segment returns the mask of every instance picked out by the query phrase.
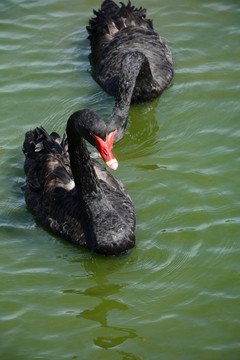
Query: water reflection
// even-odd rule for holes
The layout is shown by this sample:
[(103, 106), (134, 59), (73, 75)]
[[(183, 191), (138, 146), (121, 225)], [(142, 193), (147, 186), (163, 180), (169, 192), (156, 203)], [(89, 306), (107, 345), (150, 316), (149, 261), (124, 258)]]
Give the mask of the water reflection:
[[(142, 143), (147, 141), (151, 141), (155, 140), (159, 129), (159, 127), (156, 116), (156, 111), (158, 104), (161, 98), (159, 97), (153, 101), (148, 103), (135, 105), (131, 105), (129, 114), (130, 118), (128, 125), (128, 131), (131, 135), (132, 140), (136, 143)], [(131, 118), (135, 120), (131, 121)]]
[(137, 159), (137, 164), (142, 157), (148, 157), (152, 154), (153, 150), (153, 145), (157, 143), (159, 130), (158, 120), (156, 116), (156, 111), (159, 100), (160, 102), (160, 97), (154, 101), (146, 104), (131, 105), (129, 113), (129, 117), (128, 124), (126, 129), (125, 134), (121, 141), (115, 145), (118, 153), (119, 159)]
[(101, 329), (100, 328), (101, 335), (95, 338), (94, 341), (95, 345), (104, 348), (110, 348), (115, 347), (123, 343), (128, 339), (137, 337), (136, 330), (125, 327), (113, 326), (109, 325), (107, 317), (110, 311), (114, 310), (118, 310), (123, 311), (128, 309), (127, 305), (113, 299), (108, 299), (109, 295), (117, 294), (124, 285), (113, 285), (109, 283), (105, 284), (99, 284), (93, 287), (86, 290), (84, 294), (88, 296), (97, 296), (101, 301), (94, 309), (90, 310), (85, 310), (80, 314), (76, 316), (79, 318), (83, 318), (99, 322)]
[[(123, 322), (122, 312), (130, 309), (127, 304), (117, 299), (121, 299), (121, 290), (130, 285), (128, 283), (114, 284), (112, 280), (107, 278), (120, 270), (118, 268), (125, 264), (128, 259), (126, 256), (115, 260), (110, 260), (110, 264), (106, 264), (106, 259), (103, 259), (104, 265), (98, 258), (95, 263), (96, 267), (93, 273), (93, 264), (90, 264), (89, 259), (84, 264), (86, 270), (90, 275), (90, 279), (94, 281), (95, 285), (84, 290), (65, 290), (64, 293), (73, 293), (82, 295), (96, 299), (97, 298), (99, 302), (93, 309), (87, 309), (76, 315), (76, 318), (90, 320), (98, 323), (100, 327), (95, 330), (93, 341), (96, 346), (106, 349), (112, 349), (122, 344), (129, 339), (138, 338), (138, 335), (136, 329), (119, 325), (116, 325)], [(140, 359), (133, 354), (115, 349), (114, 351), (121, 355), (123, 359), (130, 359), (135, 360)]]

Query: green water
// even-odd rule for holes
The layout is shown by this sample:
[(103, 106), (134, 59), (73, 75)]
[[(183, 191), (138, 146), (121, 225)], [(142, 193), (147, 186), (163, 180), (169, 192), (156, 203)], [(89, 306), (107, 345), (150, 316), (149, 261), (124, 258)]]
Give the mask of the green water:
[(113, 174), (123, 181), (133, 200), (137, 217), (136, 246), (127, 256), (106, 258), (92, 254), (53, 236), (38, 224), (26, 207), (21, 189), (24, 182), (22, 144), (26, 130), (42, 125), (48, 130), (63, 133), (68, 116), (75, 110), (87, 107), (97, 111), (105, 120), (110, 114), (115, 101), (92, 80), (88, 56), (90, 51), (85, 28), (94, 8), (99, 8), (101, 2), (94, 0), (2, 0), (0, 4), (0, 84), (1, 114), (0, 159), (0, 358), (4, 360), (60, 359), (141, 360), (189, 360), (240, 359), (240, 244), (240, 192), (239, 188), (240, 170), (240, 63), (240, 3), (235, 0), (162, 0), (134, 1), (134, 5), (146, 7), (156, 29), (171, 48), (174, 58), (175, 74), (172, 86), (153, 102), (131, 107), (126, 135), (112, 150), (119, 161), (119, 169)]

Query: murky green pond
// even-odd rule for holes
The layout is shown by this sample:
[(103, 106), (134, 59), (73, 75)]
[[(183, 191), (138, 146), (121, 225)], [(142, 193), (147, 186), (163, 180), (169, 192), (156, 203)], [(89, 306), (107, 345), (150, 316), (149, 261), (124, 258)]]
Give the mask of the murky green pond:
[(2, 0), (0, 4), (0, 85), (1, 113), (0, 160), (0, 358), (4, 360), (60, 359), (137, 360), (189, 360), (240, 359), (240, 116), (240, 3), (235, 0), (134, 0), (134, 5), (148, 7), (148, 16), (153, 19), (155, 28), (171, 48), (174, 58), (175, 74), (172, 86), (153, 102), (131, 107), (126, 135), (113, 149), (119, 161), (119, 169), (114, 173), (126, 186), (134, 202), (137, 219), (136, 247), (125, 257), (102, 257), (83, 250), (52, 235), (39, 225), (26, 207), (21, 189), (24, 181), (22, 145), (25, 132), (41, 124), (49, 131), (64, 132), (67, 117), (74, 111), (83, 108), (92, 108), (107, 120), (115, 100), (104, 92), (92, 78), (88, 57), (90, 50), (85, 28), (94, 8), (99, 8), (100, 0)]

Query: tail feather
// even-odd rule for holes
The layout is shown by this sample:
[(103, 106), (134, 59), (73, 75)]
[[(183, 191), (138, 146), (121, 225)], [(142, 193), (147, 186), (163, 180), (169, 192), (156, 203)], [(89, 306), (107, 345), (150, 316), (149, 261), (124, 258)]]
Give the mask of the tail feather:
[(117, 13), (119, 9), (119, 7), (114, 1), (110, 0), (107, 0), (103, 1), (103, 2), (101, 6), (101, 11), (104, 12), (105, 16), (112, 16), (112, 14)]
[(34, 192), (49, 191), (53, 190), (56, 187), (72, 187), (72, 176), (69, 162), (67, 137), (65, 133), (62, 139), (55, 131), (50, 134), (49, 135), (43, 127), (38, 127), (33, 130), (26, 132), (25, 139), (23, 146), (23, 151), (25, 155), (24, 169), (27, 180), (27, 188)]
[(28, 131), (25, 135), (25, 140), (23, 146), (23, 151), (27, 158), (34, 158), (36, 155), (36, 153), (62, 153), (66, 145), (66, 136), (63, 137), (63, 139), (56, 133), (54, 132), (49, 135), (46, 130), (42, 127), (38, 127), (33, 130)]
[(89, 34), (89, 38), (91, 42), (91, 44), (95, 37), (104, 36), (108, 34), (114, 36), (116, 32), (120, 30), (129, 26), (142, 27), (149, 29), (153, 29), (152, 21), (146, 18), (146, 10), (141, 7), (139, 8), (132, 6), (130, 0), (127, 5), (120, 2), (121, 6), (120, 8), (114, 1), (110, 0), (106, 0), (101, 4), (101, 9), (97, 11), (95, 10), (93, 11), (95, 18), (90, 19), (88, 27), (87, 25), (87, 30)]

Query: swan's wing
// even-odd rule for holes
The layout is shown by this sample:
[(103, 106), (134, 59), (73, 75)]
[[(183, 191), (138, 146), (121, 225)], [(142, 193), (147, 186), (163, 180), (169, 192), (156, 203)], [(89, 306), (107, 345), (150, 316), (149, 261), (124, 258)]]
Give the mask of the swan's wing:
[(23, 151), (26, 157), (24, 167), (27, 183), (33, 191), (50, 192), (56, 187), (62, 187), (70, 191), (74, 186), (67, 149), (67, 144), (66, 137), (60, 138), (59, 134), (53, 133), (50, 135), (42, 128), (38, 128), (27, 132), (25, 136), (25, 140), (23, 146)]
[(124, 186), (122, 182), (109, 173), (101, 164), (94, 160), (93, 162), (95, 171), (97, 175), (100, 180), (100, 182), (105, 194), (112, 205), (112, 207), (116, 210), (118, 214), (130, 227), (134, 231), (136, 223), (136, 219), (135, 215), (134, 208), (131, 198)]
[(82, 211), (72, 176), (67, 148), (68, 148), (66, 135), (61, 139), (59, 135), (55, 133), (49, 134), (42, 128), (37, 128), (26, 133), (23, 147), (23, 151), (26, 157), (24, 167), (26, 175), (25, 198), (29, 208), (43, 225), (54, 233), (65, 239), (86, 248), (86, 242), (81, 223)]
[(111, 187), (112, 189), (112, 191), (117, 190), (123, 193), (123, 195), (130, 199), (130, 197), (125, 188), (123, 184), (120, 180), (116, 178), (110, 173), (97, 161), (93, 160), (94, 169), (98, 178), (100, 179), (100, 181), (105, 183)]

